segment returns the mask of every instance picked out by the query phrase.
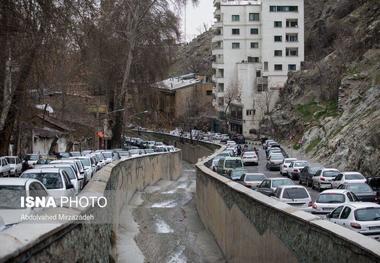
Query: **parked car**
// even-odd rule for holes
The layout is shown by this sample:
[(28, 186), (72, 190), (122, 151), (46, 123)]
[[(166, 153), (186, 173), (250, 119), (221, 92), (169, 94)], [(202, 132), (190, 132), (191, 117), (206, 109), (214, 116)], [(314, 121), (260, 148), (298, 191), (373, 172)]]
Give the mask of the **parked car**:
[[(136, 157), (142, 155), (143, 153), (141, 149), (132, 149), (130, 150), (129, 151), (130, 157)], [(159, 147), (155, 147), (155, 152), (158, 148), (159, 150)]]
[(81, 170), (81, 167), (79, 165), (80, 161), (79, 160), (69, 159), (63, 159), (61, 160), (56, 160), (49, 163), (52, 164), (72, 164), (74, 166), (77, 173), (78, 177), (80, 180), (84, 180), (84, 184), (86, 184), (87, 180), (86, 181), (84, 170)]
[(78, 194), (84, 186), (84, 180), (79, 178), (78, 175), (71, 164), (50, 164), (43, 166), (42, 169), (52, 168), (56, 168), (64, 170), (67, 174), (69, 178), (71, 183), (73, 184), (75, 191), (76, 194)]
[(357, 172), (344, 172), (342, 173), (337, 175), (332, 181), (332, 187), (334, 188), (338, 188), (341, 184), (348, 183), (366, 183), (366, 179), (361, 173)]
[(35, 167), (34, 166), (41, 157), (39, 154), (27, 154), (25, 157), (27, 161), (29, 166), (31, 167)]
[(48, 168), (44, 169), (34, 169), (28, 170), (22, 173), (21, 178), (25, 178), (36, 179), (40, 181), (46, 188), (48, 193), (56, 199), (62, 196), (71, 197), (75, 196), (75, 192), (74, 187), (70, 181), (68, 174), (62, 169), (56, 168)]
[(7, 226), (21, 222), (21, 215), (30, 215), (34, 213), (38, 212), (43, 208), (23, 208), (21, 205), (21, 197), (26, 197), (30, 196), (39, 197), (48, 196), (47, 190), (41, 182), (37, 180), (28, 178), (0, 178), (0, 215), (4, 222), (5, 226)]
[(231, 152), (227, 151), (223, 151), (223, 152), (214, 157), (212, 161), (211, 166), (210, 168), (214, 171), (216, 172), (217, 170), (217, 166), (220, 159), (220, 158), (225, 157), (230, 157), (232, 156)]
[[(223, 159), (222, 158), (222, 163), (219, 171), (218, 172), (223, 175), (227, 175), (229, 176), (232, 170), (238, 168), (243, 168), (244, 166), (241, 158), (237, 157), (227, 157)], [(219, 163), (218, 166), (219, 168)]]
[(244, 167), (239, 167), (237, 168), (236, 168), (232, 170), (231, 170), (229, 175), (230, 179), (236, 181), (240, 181), (243, 176), (247, 171)]
[(374, 239), (380, 242), (380, 205), (372, 203), (366, 202), (358, 202), (356, 203), (349, 203), (338, 207), (326, 216), (328, 220), (335, 223)]
[(80, 156), (76, 157), (71, 157), (71, 159), (79, 160), (82, 164), (84, 168), (85, 176), (87, 179), (85, 180), (89, 181), (95, 174), (96, 170), (94, 169), (93, 169), (90, 157), (83, 156)]
[(103, 154), (106, 164), (108, 164), (112, 162), (113, 160), (113, 152), (111, 151), (102, 151), (101, 153)]
[(376, 198), (378, 203), (380, 203), (380, 177), (371, 177), (367, 178), (367, 183), (373, 190), (374, 191), (376, 192), (376, 196), (377, 196)]
[(121, 160), (124, 160), (130, 157), (129, 151), (120, 151), (119, 154), (121, 158)]
[(316, 214), (324, 215), (328, 214), (336, 208), (343, 205), (353, 202), (357, 202), (359, 200), (358, 199), (355, 195), (355, 194), (347, 190), (337, 189), (332, 189), (330, 190), (326, 190), (319, 194), (318, 198), (316, 200), (313, 204), (311, 213)]
[(77, 151), (72, 151), (74, 152), (70, 152), (70, 156), (73, 157), (77, 157), (82, 156), (81, 152)]
[(296, 207), (305, 210), (312, 206), (312, 200), (310, 195), (306, 188), (304, 186), (296, 185), (281, 185), (277, 187), (277, 188), (274, 192), (272, 197), (277, 200), (282, 202)]
[(254, 165), (258, 165), (258, 157), (254, 151), (247, 151), (243, 154), (242, 158), (244, 165), (252, 164)]
[(304, 160), (297, 160), (291, 162), (288, 168), (288, 175), (290, 179), (295, 180), (299, 179), (299, 175), (304, 168), (304, 167), (309, 165), (308, 161)]
[(284, 158), (284, 156), (282, 154), (278, 153), (279, 154), (275, 153), (270, 155), (266, 165), (266, 167), (269, 171), (274, 170), (280, 170), (280, 167), (283, 162)]
[(67, 152), (59, 152), (58, 155), (59, 157), (57, 158), (67, 158), (72, 157), (71, 153)]
[(6, 177), (10, 176), (10, 172), (11, 168), (7, 161), (6, 157), (0, 157), (0, 176), (2, 177)]
[(281, 154), (281, 156), (283, 152), (282, 152), (281, 148), (280, 148), (276, 146), (277, 147), (272, 147), (267, 150), (266, 153), (267, 159), (269, 159), (269, 157), (273, 154)]
[(269, 196), (273, 195), (274, 191), (276, 190), (278, 186), (283, 185), (294, 185), (293, 181), (287, 178), (268, 178), (264, 180), (263, 180), (261, 184), (257, 187), (257, 191), (266, 195)]
[(14, 176), (17, 177), (21, 174), (22, 170), (22, 162), (20, 158), (16, 156), (7, 156), (5, 157), (9, 165), (10, 169), (10, 176)]
[(288, 168), (290, 164), (292, 161), (296, 161), (298, 159), (296, 158), (284, 158), (283, 161), (280, 166), (280, 174), (283, 175), (288, 175)]
[(320, 191), (323, 189), (327, 189), (332, 188), (332, 183), (334, 178), (340, 174), (339, 170), (331, 168), (324, 168), (322, 169), (317, 171), (313, 178), (312, 188), (317, 190)]
[(318, 165), (309, 165), (304, 167), (299, 175), (299, 184), (301, 185), (305, 184), (307, 186), (311, 186), (313, 181), (313, 176), (315, 176), (316, 172), (324, 168)]
[(256, 189), (258, 185), (260, 185), (264, 179), (265, 180), (267, 177), (262, 173), (252, 173), (246, 172), (241, 179), (241, 183), (247, 187), (254, 189)]
[(354, 193), (360, 201), (367, 202), (377, 202), (377, 198), (376, 194), (373, 190), (368, 184), (364, 183), (346, 183), (339, 185), (338, 189), (345, 189), (350, 191)]

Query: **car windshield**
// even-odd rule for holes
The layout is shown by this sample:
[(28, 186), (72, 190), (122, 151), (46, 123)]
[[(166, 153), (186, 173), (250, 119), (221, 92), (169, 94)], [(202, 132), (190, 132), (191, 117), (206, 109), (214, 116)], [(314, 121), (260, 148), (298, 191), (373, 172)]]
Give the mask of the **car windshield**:
[(129, 152), (125, 151), (123, 151), (118, 153), (120, 154), (118, 155), (123, 156), (129, 156)]
[(62, 167), (61, 169), (65, 171), (68, 175), (70, 180), (76, 179), (75, 173), (74, 172), (72, 168), (68, 167)]
[(63, 184), (62, 179), (59, 173), (27, 173), (20, 176), (23, 178), (30, 178), (39, 180), (46, 188), (47, 189), (59, 189), (63, 188)]
[(317, 200), (317, 203), (344, 203), (345, 199), (345, 196), (343, 194), (333, 193), (329, 193), (325, 194), (320, 194), (320, 195)]
[(35, 161), (39, 159), (39, 156), (37, 155), (28, 155), (28, 159), (32, 161)]
[(368, 208), (358, 209), (356, 210), (354, 214), (357, 221), (376, 221), (380, 220), (380, 207), (366, 207)]
[(10, 164), (15, 164), (16, 158), (11, 158), (7, 157), (6, 159), (9, 165)]
[(21, 197), (25, 197), (26, 195), (25, 186), (2, 185), (1, 185), (0, 186), (0, 209), (25, 209), (21, 207)]
[(346, 181), (347, 180), (356, 180), (365, 179), (363, 175), (356, 173), (352, 173), (348, 174), (345, 174)]
[(70, 156), (70, 154), (66, 152), (62, 152), (58, 154), (60, 154), (60, 156), (67, 158), (71, 157)]
[(360, 193), (367, 192), (371, 193), (373, 192), (370, 186), (364, 183), (362, 184), (348, 184), (347, 189), (348, 189), (353, 192), (356, 193)]
[(279, 179), (277, 180), (273, 180), (272, 183), (272, 187), (277, 187), (281, 185), (294, 185), (293, 181), (289, 179)]
[(224, 152), (218, 155), (218, 156), (222, 157), (226, 157), (230, 156), (230, 153), (228, 152)]
[(242, 161), (238, 159), (234, 160), (226, 160), (225, 163), (225, 168), (234, 168), (243, 167)]
[(77, 157), (82, 155), (81, 154), (80, 152), (79, 152), (71, 152), (71, 156)]
[(253, 152), (247, 152), (243, 154), (245, 155), (243, 156), (248, 157), (253, 157), (257, 155)]
[(298, 199), (309, 198), (309, 196), (307, 192), (304, 188), (300, 188), (296, 187), (298, 188), (285, 188), (283, 194), (283, 198), (288, 199)]
[(271, 160), (279, 160), (283, 159), (283, 156), (281, 155), (272, 155), (271, 158)]
[(105, 156), (105, 158), (112, 158), (112, 153), (110, 152), (103, 152), (103, 156)]
[(310, 169), (310, 173), (313, 174), (315, 174), (317, 171), (323, 169), (320, 167), (311, 167)]
[(101, 161), (105, 159), (104, 158), (102, 154), (98, 153), (99, 154), (96, 154)]
[(245, 181), (262, 181), (266, 178), (264, 174), (246, 174)]
[(79, 159), (83, 165), (83, 166), (87, 167), (91, 166), (91, 163), (89, 159), (83, 159), (85, 158), (81, 159), (83, 158)]
[(335, 176), (339, 175), (339, 171), (325, 171), (324, 173), (323, 171), (323, 176), (326, 177), (337, 177)]
[(294, 165), (294, 167), (303, 167), (307, 165), (309, 163), (305, 162), (295, 162)]
[(133, 149), (128, 151), (132, 154), (139, 154), (140, 152), (140, 150), (138, 149)]
[(292, 162), (293, 161), (295, 160), (284, 160), (284, 163), (288, 164)]

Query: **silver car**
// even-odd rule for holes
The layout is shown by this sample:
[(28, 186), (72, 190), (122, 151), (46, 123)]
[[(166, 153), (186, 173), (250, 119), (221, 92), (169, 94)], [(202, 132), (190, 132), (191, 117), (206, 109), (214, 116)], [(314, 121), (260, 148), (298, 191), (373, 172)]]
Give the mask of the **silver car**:
[(326, 215), (338, 207), (352, 202), (356, 202), (359, 200), (358, 199), (355, 195), (355, 194), (347, 190), (339, 190), (335, 189), (333, 190), (326, 190), (320, 194), (315, 202), (313, 203), (311, 212), (314, 214)]

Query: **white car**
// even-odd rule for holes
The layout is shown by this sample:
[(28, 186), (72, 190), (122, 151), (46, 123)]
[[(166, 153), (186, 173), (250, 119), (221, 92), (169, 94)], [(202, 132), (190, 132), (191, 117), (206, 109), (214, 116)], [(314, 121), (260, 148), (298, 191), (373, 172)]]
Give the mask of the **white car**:
[(258, 158), (255, 152), (253, 151), (247, 151), (246, 153), (245, 151), (242, 157), (242, 158), (244, 165), (249, 164), (259, 165), (258, 164)]
[(55, 168), (63, 169), (68, 175), (70, 180), (74, 187), (76, 194), (78, 194), (84, 186), (84, 181), (83, 179), (79, 179), (77, 172), (76, 172), (71, 164), (50, 164), (46, 165), (39, 167), (40, 169)]
[(15, 224), (21, 222), (21, 215), (29, 215), (40, 211), (43, 208), (23, 208), (21, 205), (21, 197), (36, 196), (42, 197), (44, 196), (48, 196), (46, 189), (40, 181), (34, 179), (26, 178), (0, 178), (0, 217), (3, 219), (5, 226)]
[(288, 170), (289, 166), (292, 161), (296, 161), (298, 159), (294, 158), (285, 158), (280, 166), (280, 174), (282, 175), (286, 175), (288, 174)]
[(319, 194), (317, 200), (313, 203), (311, 213), (316, 214), (324, 215), (328, 214), (336, 208), (343, 205), (353, 202), (358, 202), (358, 198), (356, 197), (354, 193), (351, 192), (346, 190), (335, 189), (333, 190), (326, 190)]
[(227, 147), (233, 147), (237, 145), (235, 141), (229, 140), (226, 142)]
[(292, 161), (287, 169), (289, 178), (293, 179), (291, 180), (295, 180), (299, 179), (299, 175), (303, 169), (304, 167), (309, 165), (308, 161), (304, 160), (295, 160), (297, 161)]
[(214, 157), (212, 161), (211, 166), (210, 168), (214, 171), (216, 172), (218, 163), (220, 158), (225, 157), (232, 157), (232, 156), (231, 152), (227, 151), (225, 151), (221, 153)]
[(316, 173), (312, 178), (312, 188), (321, 191), (324, 189), (328, 189), (332, 188), (332, 183), (335, 178), (340, 174), (341, 174), (339, 170), (332, 168), (324, 168), (320, 170), (316, 172)]
[(84, 168), (85, 173), (87, 177), (86, 177), (88, 181), (95, 175), (96, 169), (94, 169), (92, 165), (91, 158), (86, 156), (81, 156), (79, 157), (72, 157), (72, 159), (74, 159), (79, 160), (82, 164)]
[(11, 169), (8, 163), (6, 158), (4, 157), (0, 157), (0, 177), (8, 177), (10, 175), (10, 171)]
[(34, 166), (41, 157), (39, 154), (27, 154), (26, 156), (28, 164), (30, 167), (34, 167)]
[(369, 202), (358, 202), (356, 203), (351, 203), (340, 206), (326, 216), (328, 220), (335, 223), (343, 226), (349, 229), (380, 241), (380, 205)]
[(87, 179), (85, 176), (84, 169), (81, 162), (79, 160), (73, 159), (63, 159), (59, 160), (55, 160), (50, 162), (49, 164), (71, 164), (75, 165), (76, 169), (77, 170), (79, 179), (83, 179), (84, 180), (84, 184), (86, 184), (87, 180)]
[(265, 180), (267, 177), (262, 173), (245, 173), (243, 176), (242, 180), (242, 184), (249, 188), (256, 189), (258, 185), (260, 185), (264, 179)]
[(332, 181), (332, 186), (333, 188), (337, 188), (341, 185), (345, 183), (366, 183), (366, 179), (361, 173), (357, 172), (344, 172), (342, 173), (337, 175)]
[(277, 187), (272, 198), (282, 202), (304, 210), (310, 209), (308, 208), (312, 206), (312, 200), (310, 195), (306, 188), (304, 186), (296, 185), (282, 185)]
[(17, 177), (21, 174), (22, 170), (22, 162), (20, 158), (16, 156), (7, 156), (5, 157), (10, 167), (10, 175), (13, 176)]
[(62, 169), (58, 168), (47, 168), (45, 169), (34, 169), (28, 170), (22, 173), (21, 178), (25, 178), (36, 179), (40, 181), (46, 188), (48, 193), (56, 199), (60, 198), (62, 196), (71, 197), (75, 197), (75, 191), (74, 187), (70, 181), (68, 174)]

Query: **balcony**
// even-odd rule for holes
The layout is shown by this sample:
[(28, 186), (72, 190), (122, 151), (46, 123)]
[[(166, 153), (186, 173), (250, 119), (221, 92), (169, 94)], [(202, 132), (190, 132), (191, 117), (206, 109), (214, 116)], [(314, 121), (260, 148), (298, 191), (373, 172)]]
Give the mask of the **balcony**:
[(223, 22), (221, 21), (216, 21), (213, 26), (215, 28), (222, 28), (223, 26)]
[(212, 42), (216, 42), (224, 40), (223, 39), (223, 35), (219, 34), (221, 35), (214, 35), (213, 39), (212, 37)]
[(212, 68), (219, 69), (224, 69), (224, 63), (213, 62), (212, 64)]
[(212, 49), (212, 55), (223, 55), (223, 48), (221, 47), (216, 47)]

